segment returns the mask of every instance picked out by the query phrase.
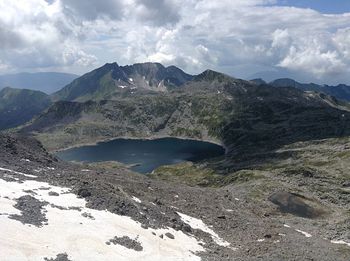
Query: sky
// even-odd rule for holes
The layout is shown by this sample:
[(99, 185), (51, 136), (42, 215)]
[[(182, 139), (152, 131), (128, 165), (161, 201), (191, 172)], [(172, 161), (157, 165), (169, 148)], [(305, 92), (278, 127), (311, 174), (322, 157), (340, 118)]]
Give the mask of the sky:
[(350, 0), (222, 0), (218, 1), (206, 0), (23, 0), (0, 0), (0, 74), (20, 72), (55, 71), (83, 74), (108, 62), (116, 62), (121, 65), (131, 64), (139, 62), (159, 62), (165, 65), (175, 65), (192, 74), (197, 74), (206, 69), (213, 69), (240, 78), (248, 79), (262, 77), (268, 80), (283, 77), (292, 77), (299, 81), (332, 84), (345, 83), (350, 85)]
[(283, 6), (292, 6), (302, 8), (308, 8), (316, 10), (322, 13), (329, 14), (341, 14), (346, 12), (350, 12), (350, 1), (348, 0), (281, 0), (277, 2), (277, 4)]

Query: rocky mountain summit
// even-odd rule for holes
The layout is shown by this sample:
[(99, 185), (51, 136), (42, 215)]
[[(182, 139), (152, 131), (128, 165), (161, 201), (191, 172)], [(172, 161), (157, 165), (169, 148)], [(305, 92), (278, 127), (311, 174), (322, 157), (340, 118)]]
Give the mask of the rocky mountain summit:
[(111, 99), (122, 94), (129, 94), (138, 91), (150, 91), (163, 92), (177, 87), (192, 79), (193, 76), (187, 74), (178, 68), (174, 66), (165, 67), (158, 63), (147, 63), (124, 66), (120, 66), (116, 63), (110, 63), (84, 75), (54, 94), (53, 95), (54, 100), (82, 101), (93, 100)]

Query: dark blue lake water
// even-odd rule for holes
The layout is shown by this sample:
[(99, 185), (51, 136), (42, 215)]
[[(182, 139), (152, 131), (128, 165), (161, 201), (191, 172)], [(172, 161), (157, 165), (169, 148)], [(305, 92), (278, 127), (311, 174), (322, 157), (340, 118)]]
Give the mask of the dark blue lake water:
[(130, 169), (142, 173), (148, 173), (160, 166), (178, 163), (185, 161), (189, 161), (196, 162), (205, 159), (222, 155), (225, 153), (224, 148), (218, 145), (212, 143), (199, 141), (178, 139), (176, 138), (163, 138), (159, 139), (151, 140), (127, 139), (118, 139), (107, 142), (101, 142), (96, 145), (79, 147), (61, 151), (56, 154), (60, 159), (67, 161), (91, 162), (116, 161), (126, 164), (137, 164)]

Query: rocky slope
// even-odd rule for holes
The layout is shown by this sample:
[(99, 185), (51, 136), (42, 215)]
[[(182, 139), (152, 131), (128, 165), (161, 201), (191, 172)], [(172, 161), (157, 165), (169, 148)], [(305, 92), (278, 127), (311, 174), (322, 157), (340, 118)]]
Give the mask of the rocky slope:
[[(178, 183), (164, 182), (111, 165), (75, 165), (59, 161), (46, 152), (37, 141), (23, 137), (0, 135), (0, 183), (2, 187), (0, 195), (0, 222), (2, 229), (0, 236), (0, 250), (5, 260), (34, 260), (64, 258), (58, 260), (81, 260), (87, 254), (100, 260), (116, 259), (121, 260), (139, 259), (152, 260), (156, 258), (179, 260), (322, 260), (350, 260), (349, 224), (347, 178), (341, 174), (349, 165), (339, 165), (335, 171), (327, 173), (327, 168), (314, 160), (328, 160), (322, 157), (341, 156), (343, 160), (349, 155), (349, 140), (333, 140), (299, 144), (283, 148), (278, 153), (289, 153), (290, 157), (282, 157), (278, 164), (237, 172), (241, 179), (231, 180), (229, 185), (217, 188), (191, 187)], [(297, 169), (305, 159), (309, 159), (310, 169)], [(292, 160), (292, 169), (283, 167)], [(30, 239), (22, 240), (26, 235), (31, 235)], [(192, 174), (196, 174), (201, 169), (194, 169)], [(21, 238), (14, 236), (21, 231)], [(252, 173), (260, 178), (251, 178)]]
[(43, 92), (24, 89), (17, 89), (6, 87), (0, 91), (0, 130), (9, 128), (17, 126), (22, 124), (30, 120), (35, 116), (39, 114), (45, 110), (51, 103), (49, 96)]

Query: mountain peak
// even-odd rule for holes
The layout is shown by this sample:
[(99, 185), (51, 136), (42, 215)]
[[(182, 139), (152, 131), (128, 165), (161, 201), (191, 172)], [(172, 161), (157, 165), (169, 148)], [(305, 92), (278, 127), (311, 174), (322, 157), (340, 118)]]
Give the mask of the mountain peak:
[(115, 97), (122, 95), (131, 95), (140, 90), (143, 91), (149, 91), (164, 92), (178, 87), (191, 80), (194, 76), (187, 74), (175, 66), (171, 67), (165, 67), (159, 63), (145, 62), (147, 63), (139, 63), (132, 65), (120, 66), (116, 63), (108, 63), (88, 73), (77, 79), (53, 95), (54, 100), (83, 101), (89, 100), (112, 99)]
[(234, 78), (228, 75), (215, 71), (208, 69), (207, 70), (196, 76), (195, 75), (195, 80), (198, 81), (216, 81), (221, 82), (228, 81), (232, 81)]
[(101, 67), (114, 67), (119, 66), (117, 62), (113, 62), (111, 63), (107, 63)]

